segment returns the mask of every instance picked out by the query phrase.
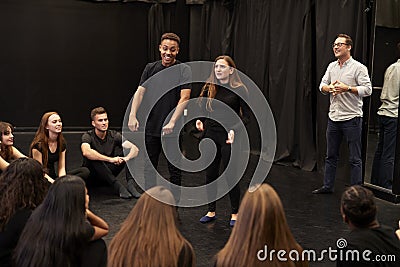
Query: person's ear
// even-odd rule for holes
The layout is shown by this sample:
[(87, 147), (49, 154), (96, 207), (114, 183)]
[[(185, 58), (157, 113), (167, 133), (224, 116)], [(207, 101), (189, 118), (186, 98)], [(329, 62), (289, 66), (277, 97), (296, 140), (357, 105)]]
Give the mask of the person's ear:
[(94, 128), (95, 126), (95, 124), (93, 120), (91, 123)]
[(231, 74), (233, 74), (234, 70), (233, 66), (232, 68), (231, 66), (229, 72)]

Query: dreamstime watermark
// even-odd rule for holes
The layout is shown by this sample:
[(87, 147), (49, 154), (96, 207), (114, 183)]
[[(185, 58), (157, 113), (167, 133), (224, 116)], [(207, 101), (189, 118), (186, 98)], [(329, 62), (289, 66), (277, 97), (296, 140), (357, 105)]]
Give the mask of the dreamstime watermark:
[[(199, 97), (188, 100), (185, 114), (182, 118), (183, 123), (176, 123), (172, 134), (161, 135), (161, 139), (164, 153), (169, 162), (184, 171), (193, 173), (205, 170), (211, 163), (216, 155), (216, 144), (209, 138), (203, 138), (197, 146), (190, 149), (197, 149), (200, 153), (200, 158), (193, 160), (188, 159), (181, 153), (179, 133), (184, 132), (184, 124), (206, 116), (217, 122), (229, 132), (232, 120), (238, 122), (236, 126), (235, 140), (231, 147), (229, 163), (224, 172), (214, 181), (208, 184), (199, 186), (181, 186), (170, 183), (154, 167), (151, 171), (155, 173), (155, 180), (157, 185), (163, 185), (169, 188), (173, 194), (180, 196), (177, 203), (168, 203), (183, 207), (192, 207), (204, 205), (223, 197), (240, 181), (250, 160), (251, 143), (249, 134), (236, 112), (226, 104), (215, 99), (213, 103), (223, 110), (223, 114), (219, 111), (217, 115), (213, 112), (204, 115), (204, 110), (199, 109)], [(137, 132), (133, 132), (129, 129), (128, 124), (132, 100), (126, 110), (122, 130), (123, 138), (139, 146), (140, 152), (146, 160), (148, 154), (145, 143), (145, 130), (147, 123), (152, 123), (151, 116), (160, 116), (162, 112), (156, 109), (161, 107), (158, 103), (166, 94), (170, 95), (175, 88), (189, 83), (194, 84), (205, 84), (214, 68), (214, 62), (198, 61), (171, 66), (157, 73), (148, 79), (143, 85), (147, 89), (139, 110), (143, 117), (138, 121), (142, 129)], [(261, 153), (251, 177), (249, 187), (256, 188), (255, 185), (260, 184), (266, 179), (274, 159), (276, 146), (276, 132), (275, 123), (272, 112), (266, 99), (262, 92), (258, 87), (249, 77), (238, 70), (236, 70), (241, 80), (247, 89), (248, 94), (243, 90), (236, 90), (226, 87), (240, 97), (250, 109), (254, 118), (251, 122), (253, 129), (258, 129), (257, 136)], [(136, 172), (134, 179), (142, 189), (146, 189), (145, 180), (149, 178)], [(131, 173), (135, 173), (135, 165), (132, 161), (127, 164)], [(165, 126), (177, 108), (174, 108), (164, 121)], [(214, 192), (211, 197), (210, 192)]]
[(279, 250), (271, 249), (269, 250), (266, 244), (263, 249), (260, 249), (257, 253), (257, 259), (260, 261), (274, 261), (276, 260), (284, 262), (289, 261), (306, 261), (313, 262), (329, 260), (330, 261), (361, 262), (396, 262), (396, 255), (380, 254), (374, 254), (373, 251), (367, 249), (362, 251), (355, 249), (347, 249), (347, 240), (343, 238), (339, 238), (336, 243), (336, 248), (329, 247), (318, 252), (312, 249), (305, 249), (302, 251), (292, 250), (288, 251), (284, 250)]

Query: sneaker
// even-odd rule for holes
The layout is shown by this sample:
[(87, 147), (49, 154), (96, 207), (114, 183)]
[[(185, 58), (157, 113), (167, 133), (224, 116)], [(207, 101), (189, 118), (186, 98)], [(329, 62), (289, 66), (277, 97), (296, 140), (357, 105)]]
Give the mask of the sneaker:
[(323, 187), (317, 189), (311, 192), (314, 194), (332, 194), (333, 192), (333, 190), (323, 186)]
[(206, 215), (204, 216), (200, 219), (201, 224), (202, 223), (208, 223), (213, 221), (216, 220), (216, 216), (210, 217)]

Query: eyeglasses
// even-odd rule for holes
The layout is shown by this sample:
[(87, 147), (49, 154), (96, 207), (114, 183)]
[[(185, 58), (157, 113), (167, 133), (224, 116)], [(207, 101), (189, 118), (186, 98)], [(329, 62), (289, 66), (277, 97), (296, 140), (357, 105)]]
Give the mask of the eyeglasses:
[(340, 43), (334, 43), (332, 44), (332, 48), (339, 47), (339, 48), (343, 46), (343, 45), (347, 45), (347, 43), (343, 43), (339, 42)]

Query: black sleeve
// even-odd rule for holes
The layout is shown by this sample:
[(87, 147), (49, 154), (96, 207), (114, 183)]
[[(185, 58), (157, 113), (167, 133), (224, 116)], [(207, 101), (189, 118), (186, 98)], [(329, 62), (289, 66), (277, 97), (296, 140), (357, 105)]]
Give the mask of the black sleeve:
[(92, 144), (91, 143), (92, 139), (89, 133), (84, 133), (81, 138), (81, 144), (84, 143)]
[(145, 69), (143, 70), (139, 84), (139, 86), (143, 86), (143, 85), (145, 82), (149, 77), (149, 71), (151, 63), (148, 63), (145, 67)]
[[(240, 117), (243, 124), (246, 125), (248, 124), (250, 120), (250, 116), (251, 112), (249, 105), (248, 107), (249, 98), (249, 94), (246, 88), (242, 87), (240, 89), (244, 93), (240, 94), (244, 97), (240, 97), (239, 95), (240, 101), (239, 99), (241, 112)], [(235, 131), (239, 128), (240, 124), (240, 122), (235, 123), (232, 128)]]
[(181, 86), (181, 90), (184, 89), (192, 89), (192, 73), (191, 68), (187, 65), (182, 63), (181, 78), (182, 79)]

